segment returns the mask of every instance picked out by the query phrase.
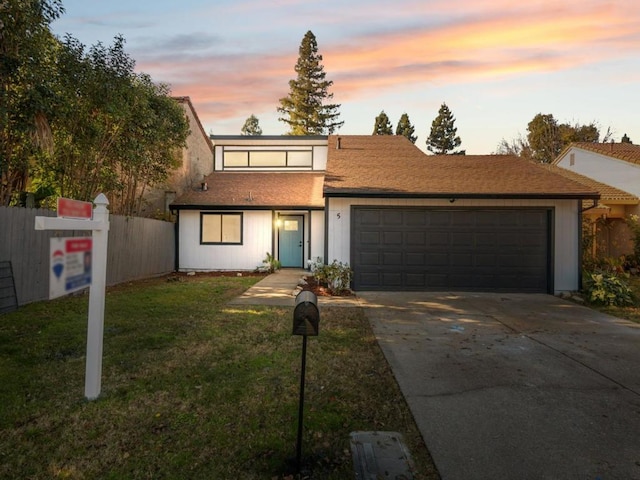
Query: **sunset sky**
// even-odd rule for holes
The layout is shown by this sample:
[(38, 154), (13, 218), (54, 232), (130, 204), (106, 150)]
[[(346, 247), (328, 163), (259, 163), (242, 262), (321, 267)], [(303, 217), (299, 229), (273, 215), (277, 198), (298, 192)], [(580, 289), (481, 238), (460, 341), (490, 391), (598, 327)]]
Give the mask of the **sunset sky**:
[(538, 113), (551, 113), (560, 122), (598, 124), (602, 134), (610, 127), (617, 142), (626, 133), (634, 143), (640, 143), (640, 11), (635, 0), (532, 0), (517, 3), (512, 0), (418, 0), (380, 1), (350, 0), (314, 2), (299, 0), (184, 0), (180, 1), (158, 0), (63, 0), (66, 13), (51, 26), (59, 37), (68, 32), (88, 46), (100, 41), (109, 45), (117, 33), (125, 36), (127, 52), (136, 60), (136, 70), (150, 74), (155, 81), (169, 83), (175, 96), (189, 96), (208, 134), (239, 134), (246, 118), (255, 113), (266, 136), (286, 133), (287, 125), (277, 120), (278, 99), (288, 94), (301, 40), (309, 29), (316, 35), (327, 79), (333, 80), (334, 103), (341, 103), (342, 134), (371, 134), (376, 116), (384, 109), (395, 128), (402, 113), (407, 112), (419, 138), (416, 143), (423, 151), (432, 122), (444, 101), (455, 115), (462, 148), (470, 154), (492, 154), (502, 138), (510, 140), (526, 133), (527, 123)]

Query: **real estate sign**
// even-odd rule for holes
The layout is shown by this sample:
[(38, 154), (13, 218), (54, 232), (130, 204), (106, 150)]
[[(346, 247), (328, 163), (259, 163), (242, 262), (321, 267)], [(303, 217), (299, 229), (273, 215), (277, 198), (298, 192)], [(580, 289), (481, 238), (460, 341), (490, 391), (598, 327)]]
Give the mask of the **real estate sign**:
[(52, 299), (87, 287), (91, 285), (92, 258), (92, 238), (88, 237), (73, 237), (69, 238), (50, 238), (50, 279), (49, 298)]

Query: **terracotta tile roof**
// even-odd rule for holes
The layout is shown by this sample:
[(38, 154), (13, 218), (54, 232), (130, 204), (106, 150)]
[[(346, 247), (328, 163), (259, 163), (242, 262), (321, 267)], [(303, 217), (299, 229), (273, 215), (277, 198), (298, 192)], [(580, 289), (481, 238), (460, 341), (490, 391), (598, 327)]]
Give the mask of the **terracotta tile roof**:
[(550, 171), (561, 175), (565, 177), (580, 183), (591, 189), (597, 191), (601, 197), (600, 201), (605, 203), (608, 201), (614, 203), (636, 204), (640, 203), (638, 197), (632, 194), (609, 185), (595, 180), (589, 177), (582, 175), (570, 170), (554, 165), (542, 165)]
[[(496, 198), (574, 198), (594, 197), (598, 194), (594, 189), (552, 172), (538, 165), (514, 156), (494, 155), (479, 156), (445, 155), (427, 155), (402, 136), (343, 136), (331, 135), (329, 139), (328, 162), (324, 190), (325, 196), (377, 196), (438, 197)], [(340, 148), (336, 148), (339, 136)]]
[(177, 209), (188, 207), (194, 208), (201, 207), (239, 207), (253, 209), (277, 207), (282, 208), (324, 208), (324, 203), (322, 191), (324, 172), (223, 172), (217, 171), (204, 178), (208, 185), (208, 190), (204, 191), (200, 188), (188, 191), (179, 197), (170, 206)]
[(571, 147), (575, 147), (628, 162), (631, 163), (640, 165), (640, 145), (636, 145), (627, 143), (601, 143), (575, 142), (571, 144), (561, 153), (556, 161), (559, 161)]

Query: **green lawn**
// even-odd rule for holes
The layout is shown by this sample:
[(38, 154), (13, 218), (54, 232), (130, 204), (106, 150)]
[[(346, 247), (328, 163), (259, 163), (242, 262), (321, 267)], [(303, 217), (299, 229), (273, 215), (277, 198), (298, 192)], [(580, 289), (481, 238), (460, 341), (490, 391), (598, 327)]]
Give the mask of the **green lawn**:
[[(84, 399), (87, 297), (72, 297), (28, 305), (10, 314), (0, 315), (0, 478), (19, 479), (294, 479), (286, 462), (295, 455), (301, 338), (292, 336), (292, 308), (228, 306), (226, 302), (256, 282), (256, 277), (195, 277), (172, 281), (162, 278), (122, 285), (109, 290), (106, 300), (102, 396), (91, 403)], [(403, 432), (417, 465), (419, 479), (438, 478), (423, 442), (361, 309), (322, 308), (319, 337), (309, 337), (303, 454), (312, 479), (353, 479), (348, 433), (357, 430), (391, 430)]]

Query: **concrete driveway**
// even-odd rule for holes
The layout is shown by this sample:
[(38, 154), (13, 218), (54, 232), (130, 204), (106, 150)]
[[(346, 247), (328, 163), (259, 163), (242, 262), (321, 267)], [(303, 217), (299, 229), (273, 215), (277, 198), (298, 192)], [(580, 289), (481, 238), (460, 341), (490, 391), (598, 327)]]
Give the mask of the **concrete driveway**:
[(380, 345), (390, 364), (443, 480), (504, 479), (640, 479), (640, 325), (617, 319), (548, 295), (358, 292), (360, 299), (372, 324)]

